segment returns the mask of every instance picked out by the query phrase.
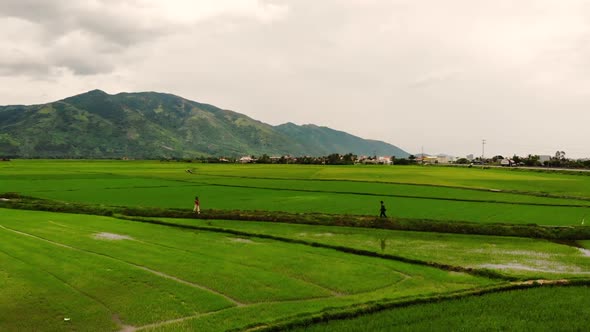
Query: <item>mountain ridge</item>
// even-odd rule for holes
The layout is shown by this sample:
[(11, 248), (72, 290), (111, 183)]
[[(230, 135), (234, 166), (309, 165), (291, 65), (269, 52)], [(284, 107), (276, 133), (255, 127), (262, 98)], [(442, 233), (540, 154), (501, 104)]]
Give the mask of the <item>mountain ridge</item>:
[(332, 153), (367, 155), (378, 154), (405, 157), (408, 153), (388, 143), (365, 139), (326, 127), (309, 124), (300, 126), (290, 122), (276, 127), (234, 111), (222, 109), (210, 104), (201, 103), (168, 93), (154, 92), (123, 92), (112, 94), (96, 89), (46, 104), (0, 106), (0, 155), (27, 158), (120, 158), (125, 157), (151, 159), (155, 158), (213, 156), (237, 156), (249, 154), (290, 155), (324, 155)]

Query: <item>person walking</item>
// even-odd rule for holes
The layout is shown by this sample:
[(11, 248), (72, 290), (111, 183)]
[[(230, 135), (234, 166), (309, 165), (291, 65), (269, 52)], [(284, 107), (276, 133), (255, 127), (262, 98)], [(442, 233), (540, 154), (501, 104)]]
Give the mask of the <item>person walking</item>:
[(194, 207), (193, 212), (197, 214), (200, 214), (200, 202), (198, 196), (196, 196), (194, 202)]
[(386, 214), (386, 208), (383, 201), (380, 201), (381, 206), (380, 207), (380, 216), (381, 218), (385, 218), (387, 217)]

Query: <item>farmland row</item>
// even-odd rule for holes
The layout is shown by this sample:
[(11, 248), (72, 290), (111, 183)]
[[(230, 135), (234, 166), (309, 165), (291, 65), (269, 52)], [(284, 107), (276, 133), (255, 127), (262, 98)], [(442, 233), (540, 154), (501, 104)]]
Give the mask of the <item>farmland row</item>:
[[(249, 189), (280, 190), (296, 192), (360, 195), (457, 201), (550, 206), (590, 207), (590, 199), (580, 198), (567, 198), (553, 197), (547, 194), (507, 193), (499, 190), (450, 187), (435, 185), (391, 183), (368, 183), (364, 181), (353, 180), (308, 180), (242, 177), (235, 175), (212, 176), (208, 175), (193, 175), (179, 179), (173, 179), (165, 177), (152, 177), (145, 175), (134, 176), (105, 173), (94, 173), (90, 174), (49, 177), (41, 180), (33, 181), (25, 177), (12, 176), (3, 180), (3, 191), (8, 191), (32, 193), (46, 193), (66, 191), (81, 191), (91, 188), (95, 190), (116, 190), (160, 188), (193, 187), (207, 185)], [(326, 181), (330, 184), (321, 183)]]
[(353, 332), (374, 331), (434, 331), (443, 326), (445, 330), (488, 331), (584, 331), (590, 324), (590, 317), (587, 313), (587, 309), (590, 304), (590, 285), (563, 287), (545, 287), (507, 291), (453, 299), (439, 302), (400, 307), (390, 310), (386, 310), (352, 319), (326, 319), (323, 323), (300, 322), (299, 326), (293, 324), (284, 326), (290, 331), (302, 332), (347, 331)]
[(262, 222), (221, 220), (209, 221), (196, 219), (160, 218), (156, 220), (144, 219), (136, 219), (145, 222), (163, 222), (172, 227), (178, 226), (253, 237), (270, 238), (274, 240), (299, 243), (319, 247), (324, 247), (351, 253), (397, 260), (415, 264), (428, 265), (450, 270), (461, 270), (477, 274), (492, 276), (500, 276), (490, 271), (501, 271), (504, 276), (510, 278), (547, 279), (557, 279), (567, 277), (590, 277), (590, 258), (587, 252), (575, 247), (539, 239), (491, 236), (449, 234), (375, 229), (364, 229), (348, 227), (318, 226), (310, 227), (306, 225)]
[[(263, 221), (276, 221), (289, 223), (339, 226), (347, 226), (402, 230), (407, 230), (448, 233), (513, 236), (551, 239), (565, 241), (590, 239), (590, 228), (583, 226), (564, 227), (556, 226), (540, 226), (533, 224), (522, 225), (514, 224), (498, 224), (435, 220), (407, 218), (379, 218), (371, 216), (316, 213), (292, 213), (281, 211), (206, 210), (197, 217), (201, 219), (221, 219)], [(131, 216), (156, 217), (191, 218), (195, 217), (191, 210), (149, 207), (125, 207), (100, 204), (74, 203), (23, 196), (16, 194), (0, 194), (0, 207), (35, 210), (91, 214), (98, 215), (108, 215), (119, 214)]]
[[(15, 210), (2, 210), (0, 237), (2, 252), (13, 257), (0, 267), (1, 281), (14, 279), (18, 264), (25, 264), (36, 271), (24, 280), (33, 283), (50, 278), (58, 279), (62, 285), (87, 300), (102, 304), (103, 309), (92, 313), (81, 314), (75, 307), (60, 308), (62, 297), (52, 298), (57, 304), (48, 305), (45, 318), (60, 329), (55, 317), (70, 315), (81, 324), (94, 320), (108, 321), (100, 326), (112, 324), (111, 316), (118, 316), (124, 324), (153, 329), (178, 329), (167, 326), (201, 324), (205, 321), (217, 322), (209, 329), (220, 330), (219, 323), (229, 315), (236, 318), (223, 323), (226, 328), (234, 328), (289, 317), (295, 314), (318, 312), (327, 307), (339, 308), (381, 299), (412, 297), (422, 294), (437, 294), (494, 284), (486, 279), (388, 260), (346, 254), (331, 250), (255, 238), (231, 237), (213, 232), (191, 231), (101, 217)], [(0, 326), (12, 331), (14, 322), (0, 320)], [(31, 306), (22, 315), (44, 315)], [(13, 290), (0, 294), (0, 303), (4, 303)], [(21, 308), (25, 304), (17, 299), (10, 307)]]
[[(570, 226), (583, 224), (590, 213), (590, 202), (585, 201), (590, 195), (585, 188), (590, 177), (491, 170), (491, 172), (481, 170), (409, 167), (333, 167), (281, 165), (214, 165), (147, 162), (114, 162), (19, 161), (9, 165), (0, 165), (7, 175), (0, 175), (0, 192), (13, 191), (32, 196), (63, 201), (122, 206), (190, 209), (194, 196), (200, 196), (204, 209), (307, 213), (316, 212), (333, 214), (378, 215), (378, 201), (385, 200), (389, 216), (396, 218), (493, 223), (533, 224)], [(514, 185), (535, 195), (510, 194), (505, 191), (516, 190)], [(583, 197), (583, 200), (556, 198), (551, 196)], [(192, 174), (182, 167), (195, 169)], [(577, 191), (568, 191), (570, 187)]]
[[(41, 326), (48, 331), (127, 328), (151, 331), (213, 331), (239, 329), (273, 329), (371, 313), (378, 310), (415, 304), (435, 314), (431, 318), (408, 313), (409, 320), (435, 321), (441, 307), (424, 307), (420, 304), (444, 299), (470, 297), (500, 290), (531, 287), (530, 280), (581, 285), (588, 282), (590, 270), (590, 228), (584, 225), (590, 206), (590, 176), (494, 170), (421, 167), (257, 165), (218, 165), (129, 161), (16, 161), (0, 164), (0, 191), (22, 193), (0, 196), (0, 306), (6, 315), (0, 315), (0, 331), (32, 330)], [(530, 310), (530, 315), (547, 315), (558, 322), (565, 307), (590, 304), (574, 297), (552, 313)], [(193, 197), (200, 196), (203, 214), (192, 215)], [(377, 218), (380, 200), (385, 201), (389, 218)], [(376, 316), (367, 317), (388, 326), (398, 324)], [(86, 214), (52, 213), (32, 210), (66, 211)], [(570, 295), (561, 289), (546, 296)], [(476, 233), (508, 235), (512, 237), (472, 235)], [(461, 310), (482, 305), (472, 302)], [(361, 320), (353, 326), (371, 326)], [(566, 240), (557, 243), (542, 239)], [(505, 308), (519, 309), (505, 303)]]
[[(159, 220), (172, 225), (204, 230), (228, 232), (240, 236), (255, 236), (301, 243), (337, 247), (343, 250), (363, 252), (368, 251), (370, 255), (386, 255), (406, 259), (410, 262), (417, 261), (434, 262), (445, 265), (459, 265), (479, 269), (485, 268), (505, 270), (512, 270), (511, 275), (517, 276), (551, 278), (562, 275), (583, 275), (582, 271), (589, 270), (588, 259), (584, 260), (583, 252), (576, 248), (543, 240), (523, 238), (450, 234), (438, 233), (435, 238), (432, 233), (360, 228), (325, 226), (316, 226), (310, 229), (308, 225), (248, 221), (250, 222), (175, 218)], [(59, 207), (59, 203), (51, 203), (51, 207)], [(514, 262), (518, 257), (518, 263)]]
[(307, 213), (316, 212), (333, 214), (378, 215), (379, 200), (384, 200), (388, 208), (388, 215), (397, 218), (426, 219), (448, 221), (467, 221), (485, 223), (501, 223), (555, 225), (569, 226), (582, 224), (590, 212), (587, 207), (549, 206), (506, 204), (483, 202), (474, 202), (377, 196), (312, 192), (281, 191), (262, 189), (238, 188), (204, 185), (197, 187), (182, 187), (135, 188), (106, 190), (87, 188), (74, 191), (66, 190), (51, 192), (22, 192), (33, 196), (56, 200), (116, 206), (175, 208), (191, 209), (192, 200), (196, 194), (200, 196), (203, 204), (202, 209), (237, 210), (281, 211), (295, 213)]
[[(99, 319), (98, 326), (109, 327), (115, 314), (126, 324), (132, 324), (141, 330), (158, 331), (199, 329), (203, 331), (236, 328), (273, 326), (287, 322), (311, 319), (321, 312), (321, 317), (330, 317), (323, 308), (332, 307), (333, 319), (344, 315), (355, 316), (391, 306), (405, 305), (450, 297), (461, 297), (493, 291), (482, 279), (477, 282), (460, 274), (443, 274), (413, 265), (405, 267), (397, 263), (391, 272), (399, 273), (396, 280), (391, 273), (367, 275), (389, 265), (383, 260), (368, 262), (364, 259), (353, 260), (355, 266), (369, 263), (371, 267), (360, 266), (364, 276), (349, 275), (349, 266), (344, 270), (333, 268), (338, 255), (317, 247), (293, 249), (289, 243), (285, 252), (268, 252), (282, 246), (278, 242), (260, 239), (255, 236), (228, 237), (207, 233), (179, 231), (172, 227), (148, 226), (109, 218), (13, 210), (2, 210), (2, 226), (26, 234), (24, 239), (0, 235), (7, 251), (34, 269), (57, 277), (65, 287), (72, 285), (78, 294), (88, 294), (87, 300), (102, 303), (102, 318), (80, 317), (72, 307), (68, 308), (76, 319)], [(223, 307), (193, 312), (176, 312), (173, 302), (161, 301), (157, 304), (166, 309), (149, 317), (136, 317), (117, 304), (121, 300), (125, 305), (138, 306), (134, 310), (146, 310), (144, 302), (130, 303), (116, 292), (128, 293), (130, 283), (124, 282), (125, 292), (116, 284), (119, 278), (130, 280), (123, 276), (133, 276), (133, 280), (142, 286), (147, 278), (152, 289), (158, 291), (160, 283), (168, 280), (176, 284), (181, 293), (192, 296), (182, 297), (186, 307), (196, 299), (203, 300), (203, 294), (191, 294), (186, 289), (186, 270), (164, 277), (166, 262), (146, 258), (161, 250), (168, 250), (161, 255), (176, 265), (199, 269), (195, 256), (211, 255), (207, 261), (223, 260), (232, 265), (240, 261), (249, 261), (255, 257), (258, 262), (247, 263), (251, 267), (261, 266), (268, 270), (267, 262), (274, 267), (277, 253), (284, 259), (288, 257), (290, 266), (294, 257), (285, 253), (292, 252), (307, 262), (313, 254), (323, 258), (315, 268), (312, 260), (305, 277), (314, 279), (314, 269), (326, 270), (338, 276), (338, 280), (326, 279), (329, 284), (340, 283), (341, 294), (329, 294), (319, 297), (266, 300), (248, 303), (242, 306), (227, 300)], [(314, 238), (331, 239), (334, 243), (355, 242), (352, 229), (341, 229), (347, 237), (338, 239), (340, 227), (315, 227), (295, 225), (299, 228), (284, 231)], [(512, 253), (512, 259), (529, 255), (539, 249), (549, 252), (562, 247), (554, 244), (529, 241), (506, 248), (510, 241), (501, 244), (501, 239), (491, 239), (492, 244)], [(383, 283), (381, 287), (360, 290), (355, 294), (342, 288), (342, 278), (355, 282), (360, 278), (369, 282), (378, 280)], [(455, 236), (432, 241), (456, 242), (457, 247), (465, 248), (468, 237)], [(105, 233), (129, 236), (122, 240), (98, 240), (95, 235)], [(238, 227), (273, 227), (269, 223), (233, 222)], [(233, 273), (245, 279), (238, 282), (242, 287), (253, 280), (241, 271), (248, 266), (242, 266)], [(399, 232), (404, 234), (409, 246), (418, 244), (410, 239), (421, 235), (425, 241), (429, 234), (414, 234), (410, 232)], [(0, 270), (12, 274), (16, 263), (9, 260)], [(178, 255), (190, 255), (187, 263), (183, 264), (177, 259)], [(231, 256), (250, 250), (249, 258)], [(358, 307), (359, 303), (376, 300), (377, 304)], [(105, 286), (101, 271), (112, 280)], [(465, 287), (475, 287), (482, 290), (464, 292)], [(431, 285), (417, 280), (440, 280)], [(29, 280), (33, 276), (45, 273), (33, 272), (23, 280)], [(418, 301), (415, 294), (431, 294)], [(367, 242), (368, 237), (356, 239), (360, 243)], [(44, 254), (54, 257), (45, 263)], [(138, 265), (127, 259), (142, 261), (142, 265)], [(393, 241), (386, 248), (398, 247)], [(90, 272), (96, 274), (80, 273), (79, 269)], [(341, 262), (351, 260), (348, 254)], [(112, 289), (104, 295), (105, 287)], [(473, 238), (473, 244), (482, 241)], [(156, 283), (154, 277), (163, 277)], [(195, 219), (186, 222), (202, 222)], [(229, 223), (221, 220), (213, 223)], [(53, 241), (52, 249), (47, 241)], [(36, 252), (30, 256), (23, 253)], [(168, 293), (170, 285), (164, 287)], [(320, 279), (328, 277), (324, 273)], [(99, 286), (95, 291), (92, 285)], [(332, 233), (324, 232), (328, 228)]]
[(169, 178), (180, 177), (185, 169), (194, 169), (202, 174), (242, 176), (247, 177), (267, 177), (277, 179), (336, 180), (349, 181), (378, 181), (432, 185), (446, 185), (458, 187), (515, 190), (526, 192), (539, 192), (561, 194), (569, 193), (575, 196), (590, 197), (589, 183), (590, 177), (578, 175), (546, 172), (542, 173), (520, 170), (516, 172), (510, 169), (492, 169), (484, 170), (476, 168), (471, 169), (461, 168), (408, 166), (404, 167), (356, 166), (290, 165), (256, 165), (173, 163), (164, 163), (156, 161), (77, 160), (76, 160), (13, 160), (12, 162), (0, 164), (0, 168), (11, 174), (27, 176), (33, 179), (41, 174), (54, 175), (78, 174), (82, 175), (94, 172), (108, 174), (138, 176), (142, 175), (159, 176)]
[(475, 187), (451, 185), (407, 182), (400, 182), (385, 180), (332, 179), (283, 178), (278, 178), (265, 176), (251, 176), (222, 174), (224, 175), (206, 172), (198, 172), (194, 171), (191, 175), (197, 175), (206, 181), (208, 177), (218, 182), (225, 178), (230, 180), (225, 182), (233, 182), (237, 179), (241, 182), (248, 181), (252, 183), (269, 182), (269, 183), (294, 182), (285, 186), (288, 188), (313, 183), (314, 187), (322, 186), (322, 182), (326, 182), (329, 187), (341, 185), (356, 187), (371, 187), (373, 191), (376, 187), (402, 190), (410, 192), (418, 191), (426, 197), (438, 197), (435, 195), (453, 196), (458, 195), (459, 197), (476, 195), (478, 196), (491, 197), (485, 200), (492, 200), (499, 196), (503, 197), (505, 201), (530, 201), (532, 198), (525, 198), (528, 196), (537, 199), (549, 198), (548, 202), (560, 202), (560, 200), (568, 200), (581, 201), (580, 204), (590, 201), (590, 197), (582, 196), (574, 196), (553, 194), (545, 192), (503, 189), (499, 189), (494, 187)]

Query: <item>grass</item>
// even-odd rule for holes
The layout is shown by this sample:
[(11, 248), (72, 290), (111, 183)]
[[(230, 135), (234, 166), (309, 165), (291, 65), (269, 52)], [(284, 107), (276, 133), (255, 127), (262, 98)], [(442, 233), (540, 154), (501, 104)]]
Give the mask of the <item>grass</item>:
[[(261, 239), (230, 236), (213, 232), (180, 230), (172, 227), (145, 224), (105, 217), (3, 209), (0, 224), (1, 256), (6, 263), (0, 269), (4, 275), (3, 282), (11, 288), (0, 294), (0, 303), (8, 303), (9, 311), (17, 310), (28, 302), (10, 303), (8, 297), (24, 287), (10, 282), (23, 264), (36, 271), (28, 276), (30, 284), (45, 284), (45, 279), (57, 279), (62, 286), (76, 291), (65, 295), (55, 294), (51, 301), (72, 303), (68, 296), (77, 295), (81, 298), (73, 302), (89, 301), (103, 309), (93, 316), (83, 314), (89, 307), (84, 305), (67, 313), (75, 320), (92, 327), (98, 319), (97, 330), (108, 330), (113, 324), (112, 316), (117, 315), (124, 324), (150, 328), (160, 328), (150, 325), (165, 322), (166, 330), (177, 330), (176, 326), (191, 326), (196, 321), (224, 316), (226, 311), (234, 312), (235, 321), (225, 323), (229, 327), (241, 322), (247, 325), (260, 323), (259, 317), (251, 314), (255, 307), (263, 306), (272, 320), (330, 307), (345, 307), (359, 303), (404, 297), (443, 293), (494, 284), (490, 280), (465, 274), (388, 260), (347, 254), (331, 250)], [(31, 307), (27, 311), (49, 321), (58, 329), (63, 323), (54, 310), (46, 312)], [(18, 330), (13, 320), (0, 318), (0, 330)], [(124, 235), (128, 239), (108, 240), (95, 237), (101, 233)], [(38, 302), (41, 296), (33, 292), (31, 296)], [(188, 318), (179, 323), (173, 319)]]
[[(2, 171), (0, 192), (13, 191), (36, 197), (82, 203), (143, 207), (180, 208), (191, 209), (194, 195), (199, 195), (204, 209), (279, 211), (298, 213), (317, 212), (335, 214), (378, 215), (379, 201), (384, 199), (390, 217), (452, 221), (466, 221), (484, 223), (508, 223), (568, 226), (579, 225), (590, 212), (590, 191), (581, 189), (590, 183), (590, 176), (572, 175), (440, 167), (373, 167), (361, 166), (339, 167), (288, 165), (230, 165), (105, 161), (17, 161), (0, 165)], [(193, 175), (183, 172), (188, 168), (196, 169)], [(495, 190), (516, 191), (520, 193), (499, 192)], [(568, 191), (574, 186), (581, 190)]]
[[(39, 269), (26, 262), (0, 251), (0, 299), (0, 307), (2, 311), (0, 318), (0, 328), (4, 331), (30, 331), (39, 330), (42, 326), (44, 331), (83, 330), (88, 326), (93, 326), (97, 330), (110, 331), (117, 327), (111, 316), (109, 309), (87, 296), (82, 295), (78, 290), (71, 287), (58, 278)], [(63, 320), (70, 317), (70, 321)]]
[[(58, 246), (38, 239), (18, 234), (2, 228), (0, 234), (3, 255), (12, 257), (14, 261), (27, 265), (63, 283), (66, 287), (76, 291), (78, 296), (94, 302), (98, 305), (108, 309), (109, 313), (116, 314), (124, 321), (130, 324), (143, 324), (168, 318), (180, 317), (197, 312), (208, 312), (233, 305), (221, 297), (202, 290), (186, 286), (152, 274), (115, 259)], [(63, 313), (74, 320), (79, 320), (85, 324), (94, 323), (95, 316), (89, 322), (83, 312), (89, 309), (81, 306), (81, 312), (73, 306), (70, 312)], [(14, 330), (8, 316), (0, 321), (1, 329)], [(14, 265), (2, 266), (3, 271), (13, 279)], [(59, 295), (49, 300), (62, 304), (71, 302), (66, 298)], [(44, 311), (31, 306), (27, 311), (30, 315), (39, 315)], [(11, 303), (7, 308), (23, 308), (20, 299), (11, 299), (17, 303)], [(37, 280), (34, 274), (26, 281), (43, 285), (42, 280)], [(54, 323), (57, 317), (52, 316), (44, 318)], [(7, 300), (3, 289), (3, 303)], [(31, 297), (39, 297), (34, 293), (29, 293)]]
[[(426, 231), (448, 233), (511, 236), (551, 239), (557, 241), (566, 241), (590, 239), (590, 228), (583, 226), (571, 226), (567, 227), (555, 226), (539, 226), (535, 224), (520, 225), (512, 224), (493, 224), (450, 221), (440, 221), (424, 219), (379, 218), (372, 216), (313, 213), (289, 213), (277, 211), (208, 210), (198, 216), (202, 219), (254, 220), (317, 225), (346, 226), (404, 230)], [(74, 203), (29, 197), (13, 193), (0, 194), (0, 207), (19, 209), (88, 214), (111, 216), (115, 214), (131, 216), (149, 217), (195, 218), (195, 214), (191, 210), (147, 207), (122, 207), (90, 204), (84, 203)]]
[[(587, 287), (554, 288), (517, 292), (472, 296), (478, 294), (521, 286), (507, 282), (516, 279), (554, 279), (587, 280), (590, 267), (588, 252), (574, 246), (590, 247), (585, 226), (580, 225), (590, 210), (590, 176), (480, 168), (266, 165), (220, 165), (143, 161), (91, 161), (17, 160), (0, 164), (0, 192), (15, 192), (48, 200), (36, 200), (15, 195), (0, 205), (32, 209), (52, 209), (87, 214), (75, 214), (7, 209), (0, 208), (0, 300), (0, 330), (83, 330), (110, 331), (129, 325), (144, 331), (207, 331), (257, 329), (278, 329), (292, 324), (356, 316), (395, 306), (395, 316), (402, 320), (391, 323), (386, 316), (367, 316), (376, 326), (360, 320), (349, 320), (351, 328), (386, 329), (397, 324), (421, 330), (443, 326), (447, 329), (485, 329), (479, 319), (493, 329), (522, 328), (527, 320), (540, 328), (554, 328), (537, 317), (549, 317), (574, 330), (589, 324), (577, 311), (570, 315), (569, 306), (587, 306)], [(203, 219), (159, 219), (170, 226), (93, 215), (130, 215), (138, 217), (190, 216), (194, 195), (199, 195), (203, 205)], [(516, 310), (549, 297), (548, 311), (536, 308), (526, 311), (527, 317), (515, 315)], [(513, 235), (508, 237), (401, 231), (405, 229)], [(380, 200), (385, 201), (391, 219), (377, 220)], [(503, 325), (495, 310), (512, 320), (513, 325)], [(463, 299), (429, 304), (407, 305), (467, 296)], [(533, 237), (567, 240), (568, 246)], [(273, 223), (272, 219), (317, 225)], [(346, 227), (341, 225), (390, 228), (399, 230)], [(345, 329), (336, 322), (325, 329)], [(117, 241), (99, 235), (125, 236)], [(224, 216), (245, 220), (217, 220)], [(397, 312), (418, 308), (398, 317)], [(557, 227), (535, 227), (531, 224), (552, 225)], [(444, 311), (455, 306), (459, 302), (457, 311)], [(584, 296), (571, 296), (570, 289)], [(506, 304), (513, 297), (515, 305)]]
[(238, 188), (202, 185), (189, 187), (177, 185), (173, 187), (154, 187), (115, 189), (101, 189), (91, 188), (80, 190), (45, 192), (24, 192), (39, 197), (67, 201), (97, 204), (135, 206), (140, 207), (183, 208), (189, 209), (195, 195), (199, 195), (203, 209), (275, 211), (298, 213), (318, 212), (335, 214), (378, 215), (379, 199), (385, 200), (389, 217), (443, 220), (456, 220), (486, 223), (504, 222), (522, 224), (557, 225), (578, 225), (589, 209), (580, 207), (542, 206), (438, 200), (434, 199), (429, 200), (412, 198), (382, 198), (363, 195), (323, 193), (309, 193), (249, 188)]
[[(449, 265), (480, 269), (485, 268), (500, 271), (504, 274), (519, 278), (536, 278), (557, 279), (567, 277), (590, 277), (590, 259), (574, 247), (540, 239), (494, 236), (469, 235), (370, 229), (350, 227), (317, 226), (249, 221), (236, 221), (162, 218), (161, 220), (173, 223), (241, 231), (253, 234), (261, 234), (336, 246), (340, 246), (386, 254), (396, 255), (412, 259)], [(386, 243), (382, 250), (382, 241)]]
[(586, 286), (579, 287), (552, 287), (518, 290), (420, 305), (383, 311), (353, 319), (339, 320), (294, 329), (291, 331), (307, 331), (311, 332), (334, 331), (430, 331), (442, 329), (456, 331), (585, 331), (590, 325), (590, 317), (587, 313), (590, 302), (590, 287)]

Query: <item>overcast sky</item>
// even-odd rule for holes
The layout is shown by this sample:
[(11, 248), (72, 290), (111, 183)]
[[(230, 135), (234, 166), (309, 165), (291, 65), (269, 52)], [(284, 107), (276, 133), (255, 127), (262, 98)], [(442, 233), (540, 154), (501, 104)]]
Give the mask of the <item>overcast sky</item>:
[(412, 153), (445, 153), (457, 156), (482, 153), (482, 139), (486, 139), (485, 155), (552, 154), (562, 149), (568, 157), (590, 157), (590, 145), (587, 139), (590, 125), (590, 0), (381, 0), (87, 0), (0, 0), (0, 105), (50, 102), (93, 89), (101, 89), (109, 93), (148, 91), (168, 92), (193, 100), (236, 111), (272, 125), (288, 122), (323, 125), (366, 138), (383, 140)]

